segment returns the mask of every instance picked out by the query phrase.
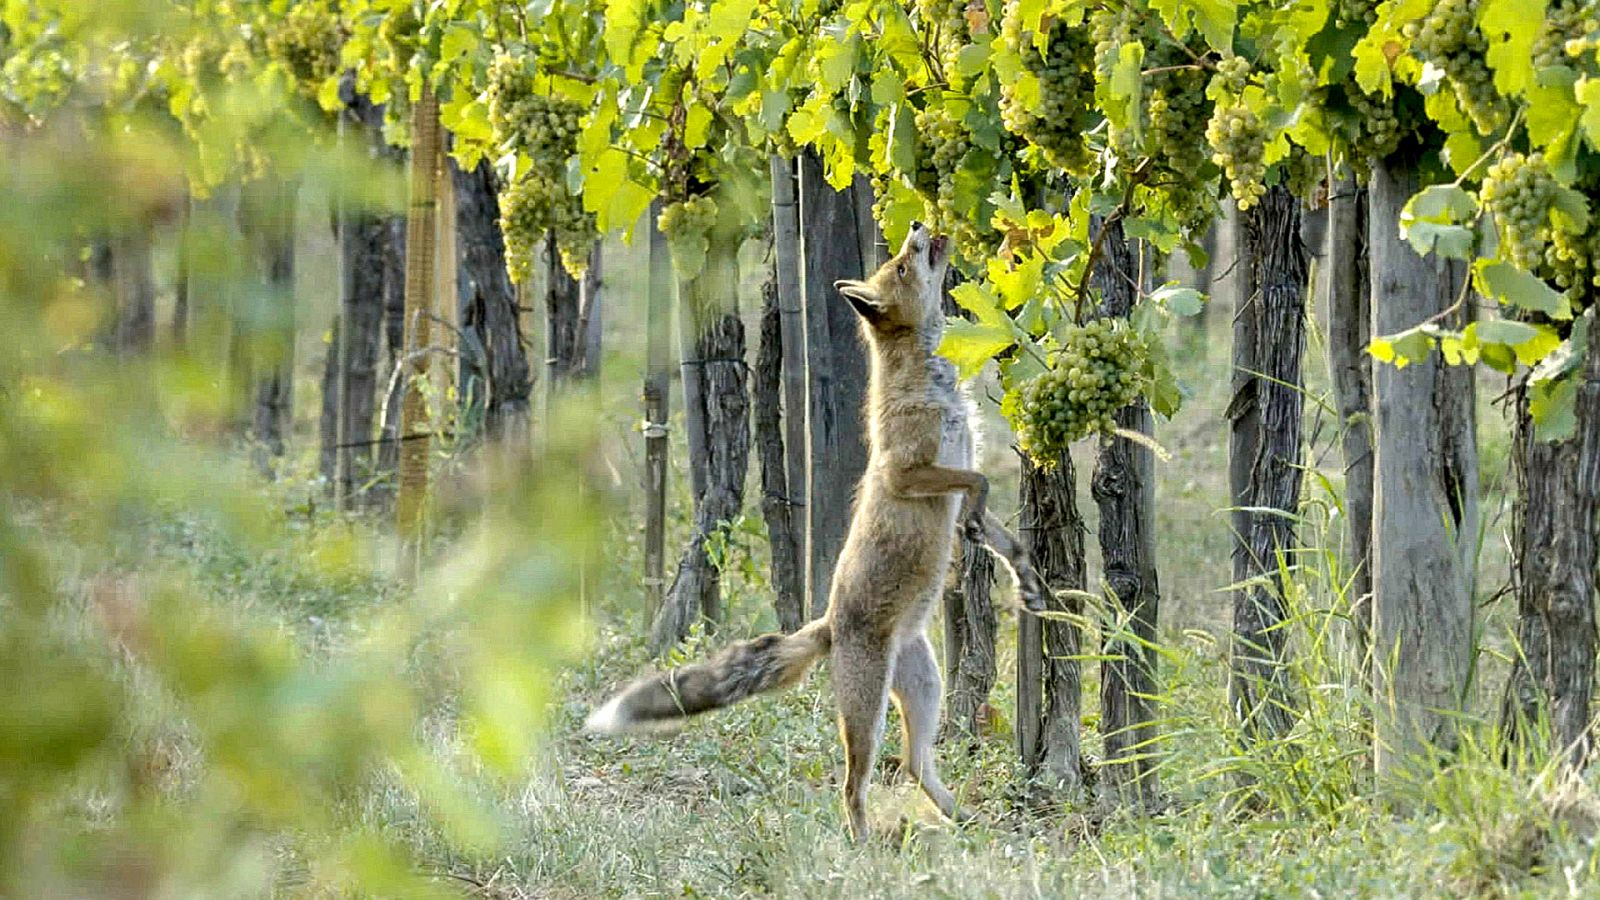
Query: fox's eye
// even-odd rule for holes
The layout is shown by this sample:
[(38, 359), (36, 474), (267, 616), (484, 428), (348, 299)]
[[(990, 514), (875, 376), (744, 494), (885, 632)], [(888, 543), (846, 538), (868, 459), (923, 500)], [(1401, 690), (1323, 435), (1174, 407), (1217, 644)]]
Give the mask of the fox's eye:
[(904, 278), (906, 274), (906, 268), (904, 263), (900, 263), (897, 267), (897, 272), (900, 277)]

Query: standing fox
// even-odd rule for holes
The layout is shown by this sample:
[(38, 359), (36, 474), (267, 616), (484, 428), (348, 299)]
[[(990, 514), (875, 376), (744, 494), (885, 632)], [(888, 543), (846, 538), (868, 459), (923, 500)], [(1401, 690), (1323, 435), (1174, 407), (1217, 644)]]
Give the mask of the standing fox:
[(934, 354), (943, 333), (942, 288), (948, 258), (945, 241), (915, 224), (899, 252), (866, 281), (839, 281), (836, 286), (860, 316), (872, 360), (867, 414), (871, 453), (858, 489), (850, 530), (834, 571), (827, 614), (790, 635), (770, 634), (730, 646), (708, 660), (639, 679), (595, 711), (585, 724), (588, 730), (605, 733), (644, 730), (796, 683), (816, 660), (831, 651), (832, 675), (846, 757), (844, 799), (851, 833), (858, 842), (867, 837), (865, 797), (881, 740), (890, 695), (900, 707), (909, 771), (944, 816), (959, 820), (966, 816), (936, 772), (932, 749), (940, 717), (941, 682), (926, 626), (949, 569), (958, 519), (964, 512), (968, 534), (985, 542), (1009, 564), (1029, 609), (1042, 608), (1042, 588), (1020, 543), (986, 510), (987, 478), (972, 469), (974, 453), (966, 424), (968, 408), (950, 363)]

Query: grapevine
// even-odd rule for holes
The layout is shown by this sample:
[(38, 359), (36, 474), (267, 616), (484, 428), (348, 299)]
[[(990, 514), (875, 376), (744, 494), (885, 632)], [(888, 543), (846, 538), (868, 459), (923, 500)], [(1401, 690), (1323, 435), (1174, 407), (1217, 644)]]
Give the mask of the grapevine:
[(1116, 430), (1115, 412), (1137, 399), (1148, 385), (1144, 371), (1149, 351), (1141, 334), (1123, 320), (1101, 319), (1069, 327), (1048, 371), (1006, 392), (1000, 408), (1017, 433), (1020, 448), (1040, 466), (1050, 466), (1076, 441), (1094, 434), (1111, 435)]

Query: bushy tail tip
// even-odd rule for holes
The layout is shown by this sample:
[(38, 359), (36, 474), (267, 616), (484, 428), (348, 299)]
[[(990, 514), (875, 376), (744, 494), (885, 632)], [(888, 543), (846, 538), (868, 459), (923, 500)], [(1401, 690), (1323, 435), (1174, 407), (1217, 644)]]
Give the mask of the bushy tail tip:
[(728, 706), (757, 694), (791, 686), (831, 647), (831, 627), (826, 619), (815, 621), (791, 635), (769, 634), (729, 646), (705, 661), (645, 676), (612, 697), (589, 715), (583, 728), (590, 733), (610, 734), (673, 729), (689, 716)]

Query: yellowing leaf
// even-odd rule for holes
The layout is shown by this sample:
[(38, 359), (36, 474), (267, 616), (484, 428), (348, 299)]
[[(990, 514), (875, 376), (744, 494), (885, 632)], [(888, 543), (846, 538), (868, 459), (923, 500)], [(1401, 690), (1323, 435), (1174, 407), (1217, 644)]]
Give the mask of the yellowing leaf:
[(946, 326), (946, 330), (937, 352), (955, 364), (960, 378), (965, 379), (976, 375), (990, 359), (1012, 346), (1015, 342), (1012, 329), (1008, 326), (975, 323), (960, 319), (950, 319)]

